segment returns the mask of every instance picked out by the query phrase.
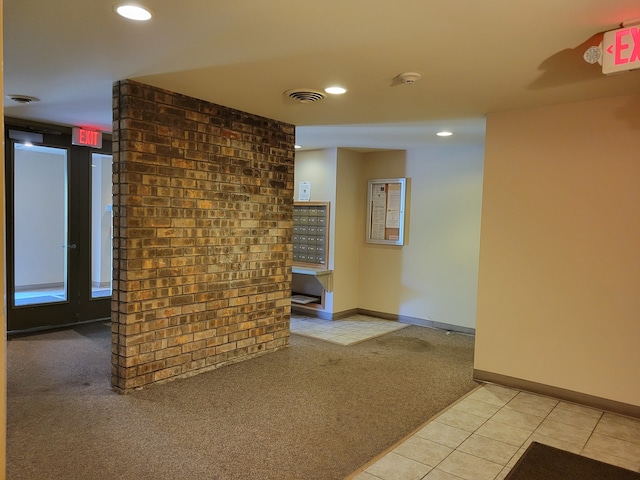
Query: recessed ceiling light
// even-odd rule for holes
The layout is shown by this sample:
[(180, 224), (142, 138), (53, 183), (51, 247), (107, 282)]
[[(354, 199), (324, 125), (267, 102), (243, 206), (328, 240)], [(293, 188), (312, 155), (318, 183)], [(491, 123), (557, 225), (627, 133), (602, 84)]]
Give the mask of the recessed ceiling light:
[(143, 7), (136, 5), (127, 4), (125, 5), (120, 5), (115, 8), (116, 13), (128, 19), (139, 21), (145, 21), (151, 19), (152, 15), (150, 11)]
[(452, 136), (453, 134), (452, 132), (448, 131), (441, 131), (436, 133), (437, 136), (444, 137)]
[(325, 92), (331, 94), (342, 94), (346, 93), (347, 90), (345, 88), (338, 86), (331, 86), (333, 87), (329, 87), (325, 88)]
[(299, 145), (294, 145), (295, 150), (296, 149), (298, 149), (303, 148)]

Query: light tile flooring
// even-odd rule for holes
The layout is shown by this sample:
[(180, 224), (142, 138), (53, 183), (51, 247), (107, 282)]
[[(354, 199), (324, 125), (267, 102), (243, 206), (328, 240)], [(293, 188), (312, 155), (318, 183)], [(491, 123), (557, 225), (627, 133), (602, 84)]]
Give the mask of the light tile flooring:
[(290, 329), (291, 333), (314, 338), (346, 346), (351, 345), (395, 331), (410, 326), (398, 322), (381, 319), (364, 315), (354, 315), (341, 320), (326, 320), (294, 314), (291, 315)]
[(348, 478), (355, 480), (495, 480), (504, 478), (532, 441), (542, 443), (636, 471), (640, 471), (640, 420), (613, 414), (547, 397), (489, 384), (479, 387), (435, 418), (391, 450)]

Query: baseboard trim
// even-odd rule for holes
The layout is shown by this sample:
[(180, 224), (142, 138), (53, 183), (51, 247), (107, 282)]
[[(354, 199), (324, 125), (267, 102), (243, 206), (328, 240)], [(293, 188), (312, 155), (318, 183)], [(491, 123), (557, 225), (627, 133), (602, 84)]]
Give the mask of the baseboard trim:
[(333, 313), (332, 318), (333, 320), (337, 320), (349, 317), (357, 314), (360, 313), (359, 309), (355, 308), (356, 309), (351, 309), (339, 312), (337, 312)]
[(633, 405), (604, 398), (578, 392), (566, 389), (547, 385), (527, 380), (481, 370), (474, 369), (473, 374), (474, 380), (488, 383), (492, 383), (500, 385), (556, 398), (578, 404), (593, 407), (601, 410), (636, 418), (640, 418), (640, 406)]
[(64, 282), (56, 282), (52, 283), (31, 284), (27, 285), (16, 285), (14, 289), (17, 292), (21, 292), (37, 290), (50, 289), (64, 289), (65, 285)]
[(367, 315), (408, 324), (449, 331), (471, 335), (475, 335), (475, 329), (461, 326), (432, 321), (433, 320), (424, 319), (402, 315), (392, 314), (362, 309), (358, 309), (358, 313), (365, 315)]
[(292, 305), (291, 308), (291, 312), (307, 316), (308, 317), (317, 318), (325, 320), (332, 320), (333, 318), (332, 313), (326, 311), (313, 308), (307, 308), (299, 307)]

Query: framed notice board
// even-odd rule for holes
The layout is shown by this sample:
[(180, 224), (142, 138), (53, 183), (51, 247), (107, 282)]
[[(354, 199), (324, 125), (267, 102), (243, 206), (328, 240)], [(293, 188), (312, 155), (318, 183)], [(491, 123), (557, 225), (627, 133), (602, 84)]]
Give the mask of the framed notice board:
[(404, 245), (404, 220), (406, 185), (406, 178), (397, 178), (395, 179), (373, 179), (368, 181), (368, 197), (366, 242), (393, 245)]

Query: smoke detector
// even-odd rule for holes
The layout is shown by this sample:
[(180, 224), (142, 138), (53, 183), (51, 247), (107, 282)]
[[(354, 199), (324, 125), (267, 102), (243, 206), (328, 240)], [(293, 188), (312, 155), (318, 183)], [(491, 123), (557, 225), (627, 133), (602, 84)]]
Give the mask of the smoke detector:
[(31, 96), (16, 94), (11, 94), (6, 96), (6, 98), (14, 102), (21, 104), (29, 104), (34, 102), (38, 102), (39, 100), (38, 98)]
[(422, 74), (415, 72), (406, 72), (398, 75), (397, 78), (403, 83), (408, 85), (412, 85), (414, 83), (418, 80), (422, 78)]
[(284, 92), (284, 96), (285, 95), (294, 100), (300, 103), (311, 103), (325, 99), (328, 96), (323, 92), (311, 89), (293, 89)]

